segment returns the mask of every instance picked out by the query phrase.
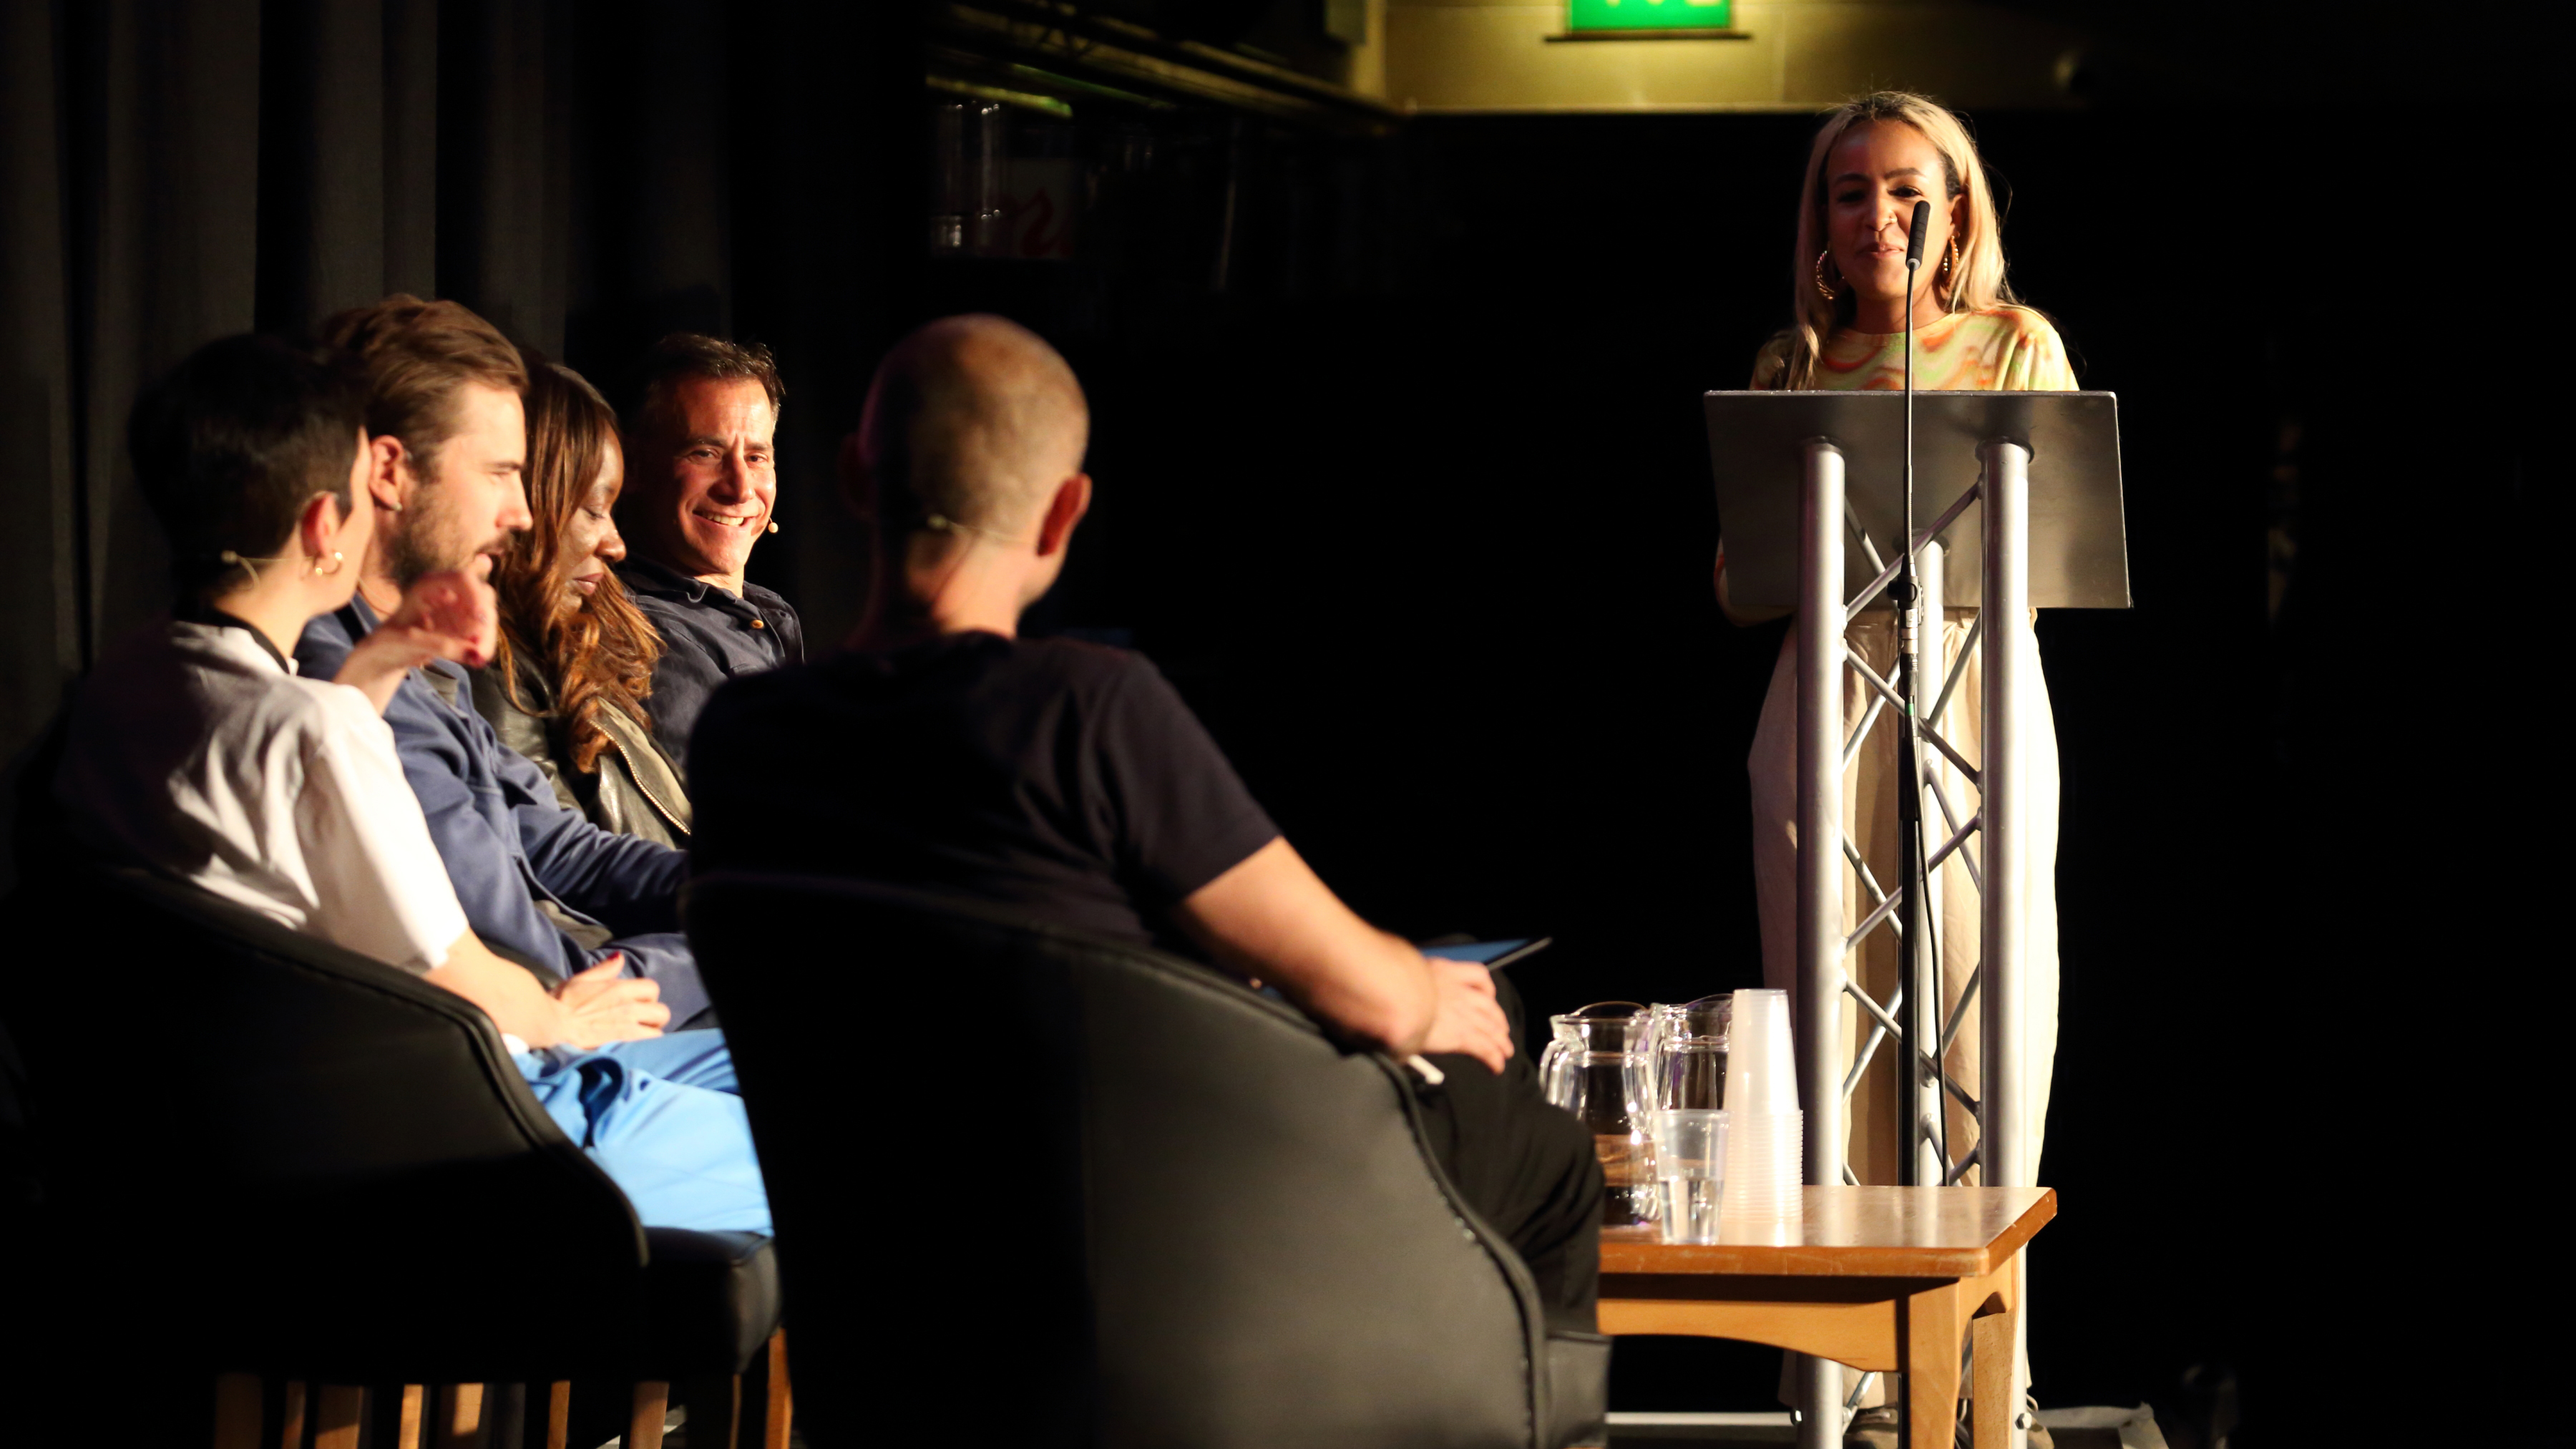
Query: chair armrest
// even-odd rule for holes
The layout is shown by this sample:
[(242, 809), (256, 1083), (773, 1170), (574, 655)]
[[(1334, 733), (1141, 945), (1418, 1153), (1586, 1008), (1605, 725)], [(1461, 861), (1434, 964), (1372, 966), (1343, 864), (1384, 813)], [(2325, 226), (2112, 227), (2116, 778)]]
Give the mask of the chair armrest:
[(664, 1381), (742, 1372), (779, 1324), (781, 1303), (780, 1278), (771, 1239), (756, 1234), (653, 1227), (645, 1230), (650, 1256), (643, 1283), (646, 1320), (643, 1375)]

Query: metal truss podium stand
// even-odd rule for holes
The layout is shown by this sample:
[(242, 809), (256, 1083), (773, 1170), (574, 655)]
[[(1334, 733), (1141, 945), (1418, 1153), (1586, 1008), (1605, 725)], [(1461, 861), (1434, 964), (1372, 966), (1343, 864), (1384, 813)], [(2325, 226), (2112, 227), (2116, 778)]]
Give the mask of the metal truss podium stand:
[[(1896, 1075), (1904, 1184), (1953, 1185), (1973, 1166), (1986, 1186), (2033, 1186), (2026, 1131), (2025, 1023), (2028, 772), (2011, 702), (2040, 686), (2029, 611), (2039, 607), (2128, 608), (2129, 601), (2114, 395), (2058, 392), (1915, 392), (1914, 516), (1934, 520), (1914, 536), (1925, 661), (1921, 689), (1897, 688), (1850, 652), (1845, 634), (1854, 616), (1883, 602), (1901, 569), (1905, 430), (1900, 392), (1710, 392), (1705, 406), (1732, 604), (1742, 609), (1795, 609), (1797, 621), (1797, 986), (1793, 994), (1808, 1184), (1857, 1182), (1844, 1157), (1848, 1102), (1883, 1043), (1907, 1060)], [(1902, 940), (1908, 916), (1938, 930), (1935, 911), (1905, 909), (1903, 878), (1883, 889), (1843, 829), (1843, 774), (1884, 715), (1904, 725), (1904, 697), (1914, 698), (1918, 737), (1979, 790), (1978, 810), (1964, 819), (1929, 773), (1911, 783), (1927, 835), (1917, 844), (1926, 879), (1957, 853), (1980, 894), (1980, 954), (1947, 1021), (1936, 942)], [(1836, 1365), (1801, 1358), (1798, 1414), (1801, 1449), (1837, 1449), (1867, 1381), (1845, 1397)], [(1983, 648), (1983, 760), (1971, 761), (1942, 734), (1943, 721), (1969, 658)], [(1849, 956), (1881, 928), (1898, 937), (1902, 967), (1893, 1000), (1875, 1001), (1845, 967)], [(1943, 1064), (1971, 1004), (1979, 1010), (1981, 1078), (1972, 1094)], [(1941, 659), (1943, 612), (1969, 606), (1979, 612), (1956, 660)], [(1946, 1138), (1945, 1092), (1973, 1113), (1979, 1140), (1962, 1150)], [(1865, 1026), (1849, 1064), (1837, 1060), (1841, 996), (1852, 996)], [(1864, 679), (1872, 700), (1857, 723), (1844, 718), (1844, 669)], [(1843, 911), (1845, 869), (1855, 869), (1871, 910), (1856, 924)], [(1872, 575), (1857, 591), (1846, 580), (1847, 538)], [(2028, 1382), (2026, 1346), (2017, 1342), (2012, 1402), (2020, 1404)]]

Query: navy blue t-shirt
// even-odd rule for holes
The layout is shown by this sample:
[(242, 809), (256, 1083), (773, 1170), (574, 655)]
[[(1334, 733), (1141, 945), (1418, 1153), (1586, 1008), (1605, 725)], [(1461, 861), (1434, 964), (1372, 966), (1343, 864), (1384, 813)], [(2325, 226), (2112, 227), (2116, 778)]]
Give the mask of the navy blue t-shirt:
[(1280, 834), (1195, 717), (1151, 663), (1129, 652), (1069, 640), (1021, 640), (972, 631), (884, 652), (857, 652), (732, 680), (706, 705), (691, 744), (692, 868), (853, 877), (989, 901), (1073, 929), (1141, 944), (1170, 943), (1165, 912)]

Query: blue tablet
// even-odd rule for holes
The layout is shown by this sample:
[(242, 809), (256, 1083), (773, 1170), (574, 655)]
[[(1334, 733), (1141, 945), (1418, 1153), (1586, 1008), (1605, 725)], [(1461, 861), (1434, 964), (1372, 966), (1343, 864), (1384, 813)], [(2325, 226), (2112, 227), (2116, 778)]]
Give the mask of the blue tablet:
[(1534, 954), (1552, 944), (1552, 937), (1514, 939), (1436, 946), (1422, 948), (1424, 955), (1449, 959), (1482, 963), (1494, 969), (1500, 969)]

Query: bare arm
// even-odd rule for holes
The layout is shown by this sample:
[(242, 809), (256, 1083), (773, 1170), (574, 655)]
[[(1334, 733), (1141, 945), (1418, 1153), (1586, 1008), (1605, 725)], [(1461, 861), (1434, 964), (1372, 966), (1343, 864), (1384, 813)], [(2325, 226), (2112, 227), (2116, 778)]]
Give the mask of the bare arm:
[(1276, 839), (1179, 903), (1175, 913), (1181, 927), (1229, 969), (1270, 983), (1318, 1019), (1399, 1057), (1425, 1052), (1463, 1053), (1499, 1072), (1512, 1052), (1508, 1025), (1494, 997), (1490, 974), (1480, 965), (1428, 959), (1403, 940), (1369, 925), (1342, 903), (1283, 838)]
[(427, 973), (426, 980), (463, 997), (483, 1010), (503, 1033), (520, 1038), (532, 1047), (563, 1045), (586, 1049), (611, 1041), (658, 1036), (670, 1013), (658, 1000), (658, 984), (648, 979), (622, 977), (623, 961), (613, 957), (581, 973), (549, 994), (528, 971), (494, 954), (469, 930), (451, 947), (445, 962)]

